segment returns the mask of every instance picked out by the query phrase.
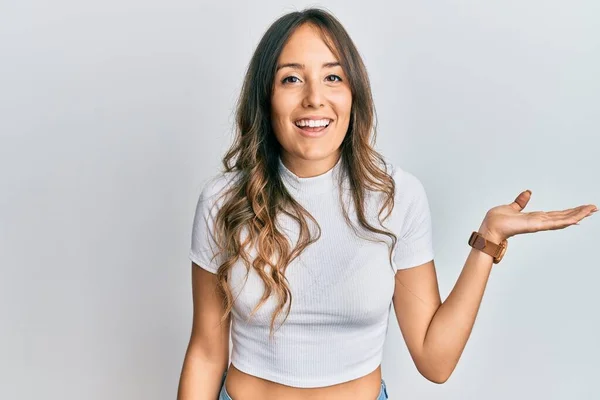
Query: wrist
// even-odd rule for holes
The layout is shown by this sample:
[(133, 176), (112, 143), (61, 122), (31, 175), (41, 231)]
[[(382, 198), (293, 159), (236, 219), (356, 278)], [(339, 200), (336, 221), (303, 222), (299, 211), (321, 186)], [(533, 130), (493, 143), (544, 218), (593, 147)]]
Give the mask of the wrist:
[(504, 240), (506, 239), (495, 230), (493, 228), (488, 222), (484, 220), (480, 226), (479, 230), (477, 232), (482, 235), (485, 239), (491, 241), (492, 243), (499, 244)]

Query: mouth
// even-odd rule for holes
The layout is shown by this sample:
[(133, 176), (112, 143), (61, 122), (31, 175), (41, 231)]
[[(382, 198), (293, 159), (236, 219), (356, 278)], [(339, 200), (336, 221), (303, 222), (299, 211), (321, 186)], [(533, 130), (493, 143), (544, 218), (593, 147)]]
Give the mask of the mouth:
[(331, 126), (334, 121), (328, 118), (326, 124), (321, 123), (313, 124), (315, 126), (310, 126), (305, 122), (298, 121), (294, 122), (295, 127), (302, 135), (310, 137), (318, 137), (325, 134), (330, 126)]

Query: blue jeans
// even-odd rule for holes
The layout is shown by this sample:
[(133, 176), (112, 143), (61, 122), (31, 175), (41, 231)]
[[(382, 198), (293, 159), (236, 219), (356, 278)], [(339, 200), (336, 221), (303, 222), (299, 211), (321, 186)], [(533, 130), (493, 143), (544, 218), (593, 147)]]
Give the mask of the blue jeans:
[[(218, 399), (216, 400), (233, 400), (229, 395), (226, 390), (225, 385), (225, 381), (227, 373), (227, 370), (223, 375), (221, 384), (221, 388)], [(386, 385), (384, 379), (381, 380), (381, 385), (380, 392), (375, 400), (387, 400), (388, 398), (387, 390)]]

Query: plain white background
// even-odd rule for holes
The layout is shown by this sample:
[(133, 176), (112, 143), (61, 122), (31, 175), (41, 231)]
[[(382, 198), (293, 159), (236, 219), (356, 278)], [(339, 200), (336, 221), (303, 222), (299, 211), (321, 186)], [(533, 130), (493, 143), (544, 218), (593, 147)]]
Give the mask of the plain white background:
[[(435, 259), (443, 299), (450, 293), (470, 250), (466, 241), (491, 206), (512, 202), (521, 190), (532, 189), (533, 197), (525, 211), (563, 209), (585, 204), (600, 204), (600, 163), (598, 156), (600, 117), (600, 3), (593, 1), (332, 1), (317, 3), (266, 1), (207, 2), (184, 0), (56, 1), (1, 0), (0, 19), (0, 399), (174, 399), (191, 324), (190, 262), (187, 258), (194, 209), (202, 184), (220, 169), (220, 159), (232, 140), (233, 108), (249, 59), (264, 31), (279, 15), (311, 5), (325, 6), (340, 19), (359, 48), (369, 71), (379, 119), (377, 148), (395, 163), (418, 176), (427, 189), (433, 215)], [(416, 372), (392, 313), (382, 369), (391, 399), (599, 399), (600, 321), (598, 303), (600, 217), (594, 216), (568, 229), (513, 237), (503, 262), (494, 267), (471, 338), (453, 375), (445, 385), (432, 384)]]

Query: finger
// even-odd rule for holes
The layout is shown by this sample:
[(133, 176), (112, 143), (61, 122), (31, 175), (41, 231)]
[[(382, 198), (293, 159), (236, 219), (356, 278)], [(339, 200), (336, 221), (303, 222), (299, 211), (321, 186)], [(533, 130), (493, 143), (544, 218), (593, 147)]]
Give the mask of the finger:
[(564, 216), (556, 216), (552, 217), (547, 213), (543, 213), (533, 219), (531, 224), (532, 232), (555, 230), (562, 229), (576, 222), (575, 220), (570, 217)]
[(555, 218), (566, 217), (570, 216), (575, 215), (585, 210), (585, 208), (581, 206), (570, 208), (569, 209), (553, 211), (545, 212), (548, 216)]
[[(584, 205), (563, 210), (546, 212), (541, 212), (547, 214), (553, 218), (558, 217), (562, 217), (577, 216), (579, 213), (583, 217), (593, 214), (593, 206), (588, 206)], [(539, 214), (540, 212), (535, 212), (531, 214)]]
[(520, 193), (517, 197), (514, 202), (509, 205), (517, 211), (521, 211), (525, 208), (529, 201), (531, 197), (532, 192), (530, 190), (526, 190), (526, 191)]
[(575, 225), (584, 218), (591, 215), (589, 206), (581, 206), (561, 211), (541, 212), (532, 213), (531, 217), (532, 221), (531, 225), (534, 231), (553, 230), (563, 229), (571, 225)]
[(597, 209), (593, 204), (590, 208), (590, 206), (583, 206), (579, 207), (581, 208), (578, 214), (578, 219), (577, 223), (574, 224), (579, 226), (578, 222), (584, 218), (588, 217), (594, 214), (597, 210)]

